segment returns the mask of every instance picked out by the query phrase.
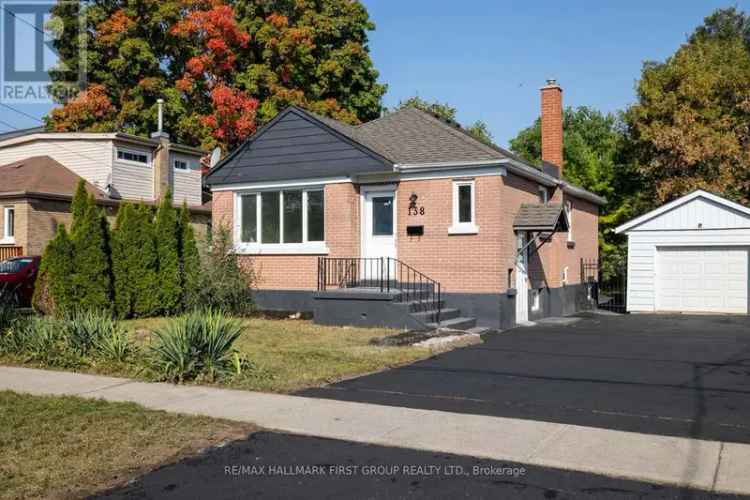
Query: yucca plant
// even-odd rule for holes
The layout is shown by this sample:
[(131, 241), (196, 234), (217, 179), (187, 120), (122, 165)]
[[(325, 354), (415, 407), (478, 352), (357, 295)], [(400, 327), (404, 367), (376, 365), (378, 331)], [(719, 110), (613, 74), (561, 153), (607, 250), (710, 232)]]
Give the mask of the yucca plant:
[(65, 325), (63, 321), (48, 317), (40, 317), (33, 316), (17, 319), (2, 338), (2, 349), (6, 352), (24, 356), (28, 361), (36, 361), (51, 366), (73, 366), (79, 364), (80, 358), (71, 353), (68, 347), (65, 336)]
[(110, 314), (105, 312), (89, 311), (75, 314), (69, 317), (65, 322), (67, 340), (71, 348), (83, 355), (87, 355), (102, 342), (106, 339), (110, 339), (118, 328), (117, 324)]
[(154, 332), (157, 339), (151, 350), (153, 368), (163, 379), (178, 382), (196, 379), (203, 379), (212, 382), (222, 377), (241, 372), (243, 364), (242, 359), (234, 344), (242, 332), (242, 322), (217, 310), (193, 311), (172, 320), (163, 328)]
[(120, 362), (124, 362), (133, 356), (136, 351), (136, 348), (130, 339), (127, 331), (120, 325), (113, 322), (112, 330), (95, 340), (94, 347), (97, 354), (103, 358), (111, 361)]

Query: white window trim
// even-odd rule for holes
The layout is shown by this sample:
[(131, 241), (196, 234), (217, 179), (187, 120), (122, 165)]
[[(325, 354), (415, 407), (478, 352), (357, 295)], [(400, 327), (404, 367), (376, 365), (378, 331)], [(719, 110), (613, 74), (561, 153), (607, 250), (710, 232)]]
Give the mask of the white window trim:
[(562, 280), (561, 278), (562, 285), (567, 285), (569, 280), (569, 267), (565, 266), (562, 271)]
[[(309, 187), (287, 186), (288, 187), (261, 190), (243, 191), (235, 192), (234, 201), (234, 230), (235, 252), (239, 254), (270, 255), (297, 254), (314, 254), (321, 255), (331, 253), (325, 241), (308, 241), (308, 193), (312, 191), (324, 191), (323, 186)], [(283, 239), (284, 229), (284, 219), (283, 215), (284, 201), (283, 191), (302, 191), (302, 202), (303, 206), (302, 215), (302, 243), (262, 243), (262, 234), (261, 194), (265, 192), (279, 192), (280, 216), (279, 227), (280, 239)], [(261, 241), (257, 243), (241, 242), (241, 229), (242, 225), (241, 214), (241, 204), (242, 196), (256, 195), (256, 224), (257, 236)]]
[[(152, 155), (150, 152), (137, 149), (130, 148), (119, 146), (115, 146), (114, 157), (114, 162), (130, 165), (142, 167), (152, 167)], [(147, 163), (143, 163), (119, 158), (118, 153), (119, 151), (131, 153), (132, 154), (145, 155), (147, 159)]]
[(569, 242), (574, 242), (573, 229), (573, 209), (571, 201), (566, 201), (564, 206), (567, 218), (568, 227), (567, 240)]
[(16, 220), (15, 215), (15, 207), (4, 207), (3, 212), (3, 236), (0, 240), (0, 244), (15, 244), (15, 234), (9, 235), (9, 227), (10, 213), (13, 212), (14, 216), (14, 233), (15, 233)]
[[(479, 226), (476, 225), (476, 188), (474, 180), (454, 180), (452, 190), (453, 192), (452, 223), (447, 232), (452, 235), (469, 234), (477, 234), (479, 231)], [(471, 222), (459, 222), (459, 187), (467, 185), (471, 187)]]
[[(191, 171), (191, 167), (190, 162), (184, 159), (180, 158), (174, 158), (172, 161), (172, 166), (174, 171), (180, 173), (187, 173)], [(177, 167), (176, 164), (177, 162), (181, 162), (185, 164), (186, 168), (182, 169)]]

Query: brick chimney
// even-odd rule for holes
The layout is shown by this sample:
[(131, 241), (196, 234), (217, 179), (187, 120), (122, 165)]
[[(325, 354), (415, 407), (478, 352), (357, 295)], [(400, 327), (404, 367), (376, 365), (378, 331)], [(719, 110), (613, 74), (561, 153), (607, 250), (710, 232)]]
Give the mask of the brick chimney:
[(541, 88), (541, 128), (542, 150), (542, 159), (543, 163), (551, 165), (545, 165), (543, 170), (548, 171), (556, 170), (552, 166), (557, 166), (556, 173), (558, 177), (562, 177), (563, 161), (563, 120), (562, 97), (562, 88), (558, 85), (557, 80), (547, 80), (546, 85)]
[(154, 183), (153, 182), (154, 200), (157, 201), (161, 199), (171, 187), (171, 175), (172, 171), (169, 160), (170, 158), (170, 142), (169, 135), (163, 129), (163, 109), (164, 99), (157, 99), (158, 111), (158, 131), (151, 134), (151, 138), (159, 141), (159, 146), (157, 147), (153, 161)]

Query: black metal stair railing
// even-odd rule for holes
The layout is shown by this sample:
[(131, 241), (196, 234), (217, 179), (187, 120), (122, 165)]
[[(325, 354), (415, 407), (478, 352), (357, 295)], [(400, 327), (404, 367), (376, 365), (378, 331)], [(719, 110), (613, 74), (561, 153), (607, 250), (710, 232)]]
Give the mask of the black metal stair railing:
[(344, 258), (318, 257), (318, 291), (326, 291), (330, 289), (355, 288), (373, 288), (385, 293), (398, 292), (395, 299), (400, 302), (415, 302), (418, 307), (428, 307), (435, 312), (436, 323), (440, 324), (442, 308), (442, 288), (440, 283), (401, 261), (392, 257), (370, 258)]

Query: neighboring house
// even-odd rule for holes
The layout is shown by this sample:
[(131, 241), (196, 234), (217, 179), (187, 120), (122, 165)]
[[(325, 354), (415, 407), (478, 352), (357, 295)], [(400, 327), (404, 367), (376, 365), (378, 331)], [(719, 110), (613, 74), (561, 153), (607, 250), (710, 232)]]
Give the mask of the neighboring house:
[(747, 314), (749, 306), (748, 251), (750, 247), (750, 209), (721, 197), (704, 191), (699, 190), (676, 200), (618, 227), (615, 232), (627, 234), (628, 240), (627, 310), (633, 312), (732, 313)]
[(127, 201), (155, 204), (168, 189), (172, 190), (176, 206), (187, 204), (197, 230), (203, 232), (210, 222), (210, 204), (205, 204), (203, 198), (201, 159), (207, 154), (202, 150), (171, 143), (167, 134), (158, 132), (147, 138), (121, 133), (56, 133), (37, 128), (0, 135), (0, 243), (0, 259), (15, 254), (39, 255), (54, 234), (58, 223), (69, 223), (71, 217), (69, 207), (72, 196), (80, 179), (84, 179), (100, 205), (106, 207), (108, 216), (113, 218), (120, 203)]
[[(317, 322), (369, 325), (414, 326), (410, 316), (421, 315), (422, 324), (436, 320), (435, 308), (440, 305), (442, 325), (465, 328), (475, 324), (502, 328), (534, 318), (569, 313), (584, 305), (587, 292), (581, 282), (581, 260), (598, 258), (598, 210), (605, 200), (564, 180), (559, 174), (562, 167), (562, 90), (553, 80), (542, 89), (543, 170), (500, 148), (486, 145), (466, 133), (457, 125), (412, 108), (389, 113), (378, 119), (355, 127), (293, 107), (286, 109), (210, 172), (207, 181), (213, 192), (213, 223), (231, 226), (239, 262), (253, 266), (258, 276), (256, 299), (261, 308), (315, 311)], [(376, 293), (383, 282), (396, 301), (408, 302), (408, 315), (383, 313), (384, 294)], [(413, 291), (419, 287), (417, 295), (430, 304), (415, 304), (397, 290)], [(347, 296), (333, 292), (331, 287), (354, 287)]]

